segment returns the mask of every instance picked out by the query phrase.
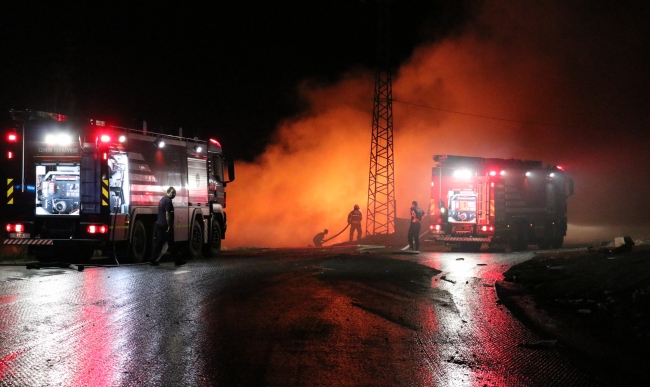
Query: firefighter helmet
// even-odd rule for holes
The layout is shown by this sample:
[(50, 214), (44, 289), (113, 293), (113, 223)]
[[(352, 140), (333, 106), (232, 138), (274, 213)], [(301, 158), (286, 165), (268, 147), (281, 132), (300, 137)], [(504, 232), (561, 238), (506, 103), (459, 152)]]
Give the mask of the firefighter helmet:
[(355, 203), (354, 207), (354, 210), (358, 210), (360, 208), (358, 204), (357, 206)]

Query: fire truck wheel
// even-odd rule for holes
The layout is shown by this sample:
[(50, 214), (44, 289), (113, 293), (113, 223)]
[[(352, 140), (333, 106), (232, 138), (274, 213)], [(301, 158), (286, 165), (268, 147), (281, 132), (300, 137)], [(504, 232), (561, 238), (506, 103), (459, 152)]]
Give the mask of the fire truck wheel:
[(522, 225), (520, 224), (514, 226), (513, 229), (514, 235), (511, 236), (510, 243), (510, 248), (514, 251), (523, 251), (527, 250), (528, 242)]
[(201, 254), (202, 246), (203, 234), (201, 226), (199, 222), (196, 219), (193, 223), (192, 229), (191, 238), (189, 242), (189, 252), (192, 259), (200, 258)]
[(551, 245), (554, 249), (561, 248), (563, 244), (564, 236), (556, 236), (552, 242)]
[(221, 247), (221, 229), (219, 223), (215, 220), (213, 220), (210, 234), (209, 243), (204, 246), (204, 255), (209, 256), (215, 256), (219, 254)]
[(148, 235), (147, 229), (143, 221), (137, 219), (134, 225), (134, 229), (132, 238), (129, 250), (130, 256), (134, 262), (139, 263), (146, 262), (147, 258), (149, 254), (149, 249), (151, 245), (152, 235)]
[(539, 249), (549, 249), (550, 245), (551, 247), (551, 242), (545, 237), (543, 238), (542, 238), (538, 241), (538, 245)]

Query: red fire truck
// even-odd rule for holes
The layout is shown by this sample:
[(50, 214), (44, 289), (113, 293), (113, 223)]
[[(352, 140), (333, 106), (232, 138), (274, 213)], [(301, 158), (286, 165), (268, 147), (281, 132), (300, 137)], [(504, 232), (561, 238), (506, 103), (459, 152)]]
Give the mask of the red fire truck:
[(234, 164), (223, 157), (222, 147), (215, 139), (201, 140), (112, 126), (96, 120), (69, 118), (63, 115), (36, 111), (12, 111), (2, 126), (5, 130), (3, 172), (7, 195), (4, 201), (5, 244), (28, 246), (29, 252), (39, 258), (53, 256), (65, 259), (74, 253), (78, 256), (90, 257), (95, 250), (131, 257), (132, 262), (148, 261), (152, 246), (158, 202), (170, 185), (176, 187), (174, 233), (176, 242), (192, 257), (217, 254), (227, 230), (225, 185), (234, 180)]
[(525, 250), (528, 245), (538, 245), (540, 249), (562, 247), (567, 228), (567, 198), (573, 194), (573, 181), (565, 175), (562, 166), (543, 166), (541, 161), (471, 157), (447, 155), (435, 155), (433, 159), (436, 164), (432, 170), (430, 210), (430, 231), (436, 240), (467, 251), (477, 251), (485, 242), (492, 248), (508, 248), (514, 250)]

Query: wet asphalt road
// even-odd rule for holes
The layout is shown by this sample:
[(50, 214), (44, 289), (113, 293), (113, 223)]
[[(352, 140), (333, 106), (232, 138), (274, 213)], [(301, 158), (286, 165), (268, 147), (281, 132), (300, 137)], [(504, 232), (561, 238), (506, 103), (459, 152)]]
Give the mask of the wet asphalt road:
[(526, 328), (498, 303), (493, 285), (508, 267), (531, 257), (533, 253), (448, 253), (434, 252), (411, 255), (392, 254), (386, 250), (324, 249), (230, 251), (217, 258), (195, 261), (178, 268), (167, 262), (158, 267), (143, 265), (89, 268), (81, 272), (61, 268), (30, 270), (17, 266), (0, 268), (0, 386), (591, 386), (610, 385), (608, 373), (591, 369), (559, 348), (535, 349), (520, 347), (519, 343), (535, 343), (542, 339)]

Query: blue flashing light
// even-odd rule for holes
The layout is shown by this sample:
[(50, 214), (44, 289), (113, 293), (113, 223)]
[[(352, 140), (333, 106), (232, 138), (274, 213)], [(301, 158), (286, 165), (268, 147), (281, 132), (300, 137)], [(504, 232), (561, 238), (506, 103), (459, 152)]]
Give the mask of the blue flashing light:
[(35, 186), (31, 185), (27, 185), (26, 187), (28, 191), (35, 191)]

